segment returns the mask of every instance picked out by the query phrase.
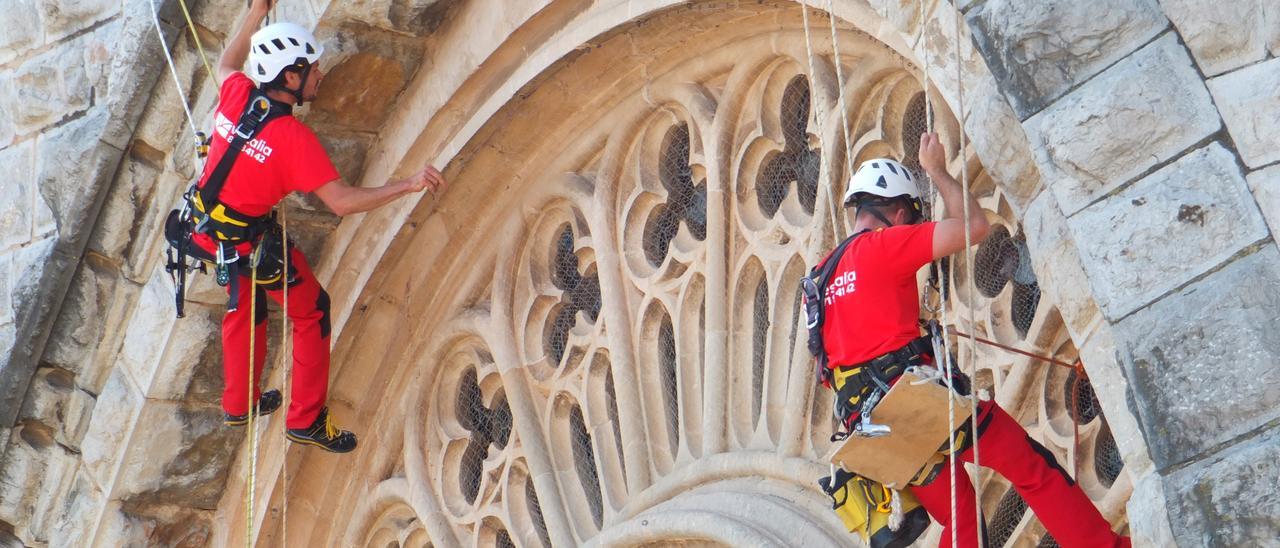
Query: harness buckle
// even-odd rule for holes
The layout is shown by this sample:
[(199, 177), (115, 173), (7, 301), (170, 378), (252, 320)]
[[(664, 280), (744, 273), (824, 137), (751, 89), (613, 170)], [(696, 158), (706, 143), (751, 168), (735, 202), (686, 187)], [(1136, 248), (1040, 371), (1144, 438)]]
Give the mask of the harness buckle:
[(258, 96), (251, 99), (249, 108), (242, 116), (234, 131), (237, 136), (247, 141), (251, 139), (255, 131), (260, 123), (265, 120), (270, 111), (270, 101), (264, 96)]

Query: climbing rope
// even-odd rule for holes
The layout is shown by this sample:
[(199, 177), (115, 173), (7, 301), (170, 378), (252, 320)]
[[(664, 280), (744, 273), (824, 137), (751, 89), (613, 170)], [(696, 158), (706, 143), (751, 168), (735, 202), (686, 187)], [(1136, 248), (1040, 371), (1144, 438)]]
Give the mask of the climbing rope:
[(185, 115), (193, 135), (199, 134), (191, 111), (187, 103), (187, 98), (186, 93), (183, 89), (175, 64), (163, 35), (156, 5), (154, 0), (150, 0), (149, 3), (157, 36), (160, 42), (161, 49), (167, 61), (169, 69), (175, 83)]
[(179, 0), (179, 2), (193, 40), (207, 73), (211, 81), (216, 81), (216, 78), (201, 43), (193, 21), (186, 4), (184, 0)]
[[(811, 90), (817, 90), (817, 82), (809, 21), (809, 9), (806, 0), (801, 0), (806, 52), (806, 58), (808, 65), (810, 86)], [(834, 192), (833, 185), (819, 185), (826, 190), (831, 227), (833, 236), (837, 242), (841, 241), (843, 235), (840, 229), (839, 210)], [(810, 102), (814, 107), (815, 119), (820, 121), (824, 119), (821, 110), (821, 101), (816, 93), (810, 92)], [(832, 163), (829, 154), (820, 155), (820, 161), (827, 164), (829, 174)], [(819, 122), (819, 136), (823, 133)], [(845, 163), (849, 162), (848, 156)]]
[(246, 430), (249, 458), (246, 497), (246, 547), (251, 547), (253, 543), (253, 536), (254, 519), (253, 502), (255, 497), (257, 452), (256, 419), (259, 410), (258, 405), (258, 399), (254, 397), (254, 389), (257, 384), (257, 379), (255, 375), (255, 343), (257, 327), (255, 323), (258, 291), (257, 286), (257, 260), (251, 264), (250, 289), (250, 315), (249, 354), (248, 367), (249, 371), (247, 392), (249, 400), (247, 430)]
[[(976, 293), (975, 271), (972, 236), (969, 223), (970, 209), (970, 184), (968, 168), (966, 122), (967, 116), (965, 104), (963, 77), (963, 62), (960, 51), (960, 38), (962, 30), (962, 17), (957, 13), (954, 24), (953, 48), (956, 66), (959, 137), (959, 157), (961, 164), (961, 178), (963, 202), (963, 215), (965, 222), (965, 261), (969, 271), (967, 278), (967, 291), (971, 299)], [(975, 436), (978, 431), (977, 394), (974, 386), (969, 397), (971, 428)], [(975, 481), (975, 523), (981, 523), (982, 517), (981, 501), (982, 495), (982, 481)], [(976, 346), (976, 338), (971, 332), (968, 352), (973, 378), (977, 377)], [(975, 438), (973, 445), (973, 463), (980, 474), (980, 451), (979, 444)], [(970, 326), (976, 325), (974, 306), (968, 306), (967, 320)], [(978, 527), (977, 546), (983, 548), (985, 540)]]

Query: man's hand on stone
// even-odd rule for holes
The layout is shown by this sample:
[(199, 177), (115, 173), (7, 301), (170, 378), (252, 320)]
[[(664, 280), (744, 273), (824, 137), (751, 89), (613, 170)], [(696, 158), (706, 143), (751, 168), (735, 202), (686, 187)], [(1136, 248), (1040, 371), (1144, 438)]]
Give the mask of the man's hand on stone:
[(436, 168), (428, 165), (421, 171), (407, 179), (408, 187), (411, 192), (420, 192), (426, 189), (433, 194), (442, 189), (446, 183), (442, 175)]

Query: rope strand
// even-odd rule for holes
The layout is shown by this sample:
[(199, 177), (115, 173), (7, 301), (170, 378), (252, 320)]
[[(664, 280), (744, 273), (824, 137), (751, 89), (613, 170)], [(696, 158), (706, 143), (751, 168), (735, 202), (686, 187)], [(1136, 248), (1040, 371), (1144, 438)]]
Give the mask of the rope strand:
[(150, 0), (149, 3), (157, 36), (179, 95), (181, 104), (193, 136), (198, 133), (197, 127), (190, 109), (187, 103), (187, 98), (186, 93), (183, 89), (175, 64), (163, 35), (156, 5), (154, 0)]
[[(819, 121), (818, 128), (819, 139), (821, 140), (822, 130), (821, 122), (824, 118), (821, 112), (821, 101), (813, 90), (817, 89), (816, 69), (810, 32), (808, 0), (801, 0), (806, 52), (806, 58), (809, 70), (809, 80), (811, 85), (810, 102), (814, 107), (815, 119)], [(833, 190), (830, 185), (820, 185), (826, 190), (833, 237), (837, 241), (841, 240), (842, 233), (839, 220), (839, 211)], [(829, 154), (822, 154), (819, 162), (825, 162), (830, 174), (833, 163), (829, 158)]]

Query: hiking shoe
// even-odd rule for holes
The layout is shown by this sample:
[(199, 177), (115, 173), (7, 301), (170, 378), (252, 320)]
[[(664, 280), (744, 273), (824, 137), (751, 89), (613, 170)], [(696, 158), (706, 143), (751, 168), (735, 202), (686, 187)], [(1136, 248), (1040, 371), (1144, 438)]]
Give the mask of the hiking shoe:
[[(258, 410), (257, 414), (259, 417), (268, 415), (279, 409), (282, 403), (282, 396), (280, 391), (272, 389), (262, 393), (258, 403)], [(248, 413), (241, 415), (233, 415), (224, 412), (224, 424), (228, 426), (242, 426), (248, 424)]]
[(321, 411), (311, 426), (306, 428), (286, 430), (286, 438), (293, 442), (316, 446), (334, 453), (344, 453), (354, 450), (357, 444), (356, 435), (349, 431), (342, 430), (332, 423), (326, 406)]

